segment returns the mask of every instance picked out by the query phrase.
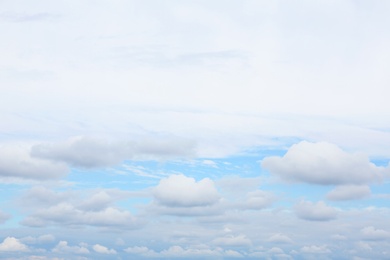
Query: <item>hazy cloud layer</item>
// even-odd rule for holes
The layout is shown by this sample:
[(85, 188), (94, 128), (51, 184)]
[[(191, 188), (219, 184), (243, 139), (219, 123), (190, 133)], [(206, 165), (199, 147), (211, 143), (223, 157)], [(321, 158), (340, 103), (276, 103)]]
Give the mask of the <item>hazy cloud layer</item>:
[(87, 137), (75, 137), (61, 143), (46, 143), (34, 145), (31, 150), (31, 155), (37, 158), (41, 158), (58, 162), (66, 163), (72, 166), (90, 168), (110, 166), (117, 164), (124, 160), (161, 159), (188, 157), (194, 155), (194, 143), (188, 141), (169, 138), (166, 140), (145, 140), (137, 142), (121, 141), (111, 141), (99, 138)]
[(303, 182), (313, 184), (327, 185), (336, 184), (366, 184), (379, 181), (383, 178), (384, 168), (376, 166), (369, 161), (367, 157), (361, 154), (352, 154), (345, 152), (335, 145), (324, 142), (314, 143), (303, 141), (290, 147), (286, 154), (282, 157), (274, 156), (263, 159), (261, 165), (272, 173), (288, 181), (295, 182)]

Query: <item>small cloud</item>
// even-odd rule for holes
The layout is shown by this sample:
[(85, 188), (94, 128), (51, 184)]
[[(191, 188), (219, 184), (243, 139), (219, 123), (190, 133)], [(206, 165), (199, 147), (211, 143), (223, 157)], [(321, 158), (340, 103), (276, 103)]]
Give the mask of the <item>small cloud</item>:
[(208, 178), (203, 179), (197, 182), (194, 178), (187, 177), (183, 175), (170, 175), (168, 178), (162, 179), (156, 188), (154, 189), (153, 194), (155, 198), (160, 204), (171, 207), (187, 207), (206, 206), (214, 204), (219, 200), (219, 196), (216, 188), (213, 181)]
[(0, 252), (24, 252), (29, 251), (28, 247), (19, 240), (14, 237), (6, 237), (0, 245)]
[(218, 167), (217, 163), (211, 160), (203, 160), (202, 163), (204, 165), (215, 168), (219, 168)]
[(361, 229), (361, 234), (363, 235), (363, 239), (368, 240), (383, 240), (390, 239), (390, 232), (385, 230), (379, 229), (377, 229), (372, 226), (367, 226), (369, 227), (363, 227), (365, 228)]
[(88, 254), (90, 253), (88, 249), (86, 247), (82, 246), (69, 246), (67, 241), (60, 241), (52, 250), (52, 252), (59, 253), (65, 253), (84, 254)]
[(301, 201), (294, 206), (294, 211), (297, 216), (302, 219), (313, 221), (328, 221), (336, 218), (338, 213), (336, 209), (332, 207), (328, 206), (322, 201), (316, 202), (318, 203), (313, 203), (309, 201)]
[(334, 189), (327, 194), (326, 197), (329, 200), (337, 201), (346, 200), (351, 200), (362, 199), (369, 196), (371, 192), (369, 187), (365, 185), (342, 185), (344, 186), (339, 186)]
[(117, 253), (116, 250), (112, 249), (108, 249), (108, 248), (99, 244), (95, 244), (93, 247), (94, 251), (101, 254), (115, 254)]

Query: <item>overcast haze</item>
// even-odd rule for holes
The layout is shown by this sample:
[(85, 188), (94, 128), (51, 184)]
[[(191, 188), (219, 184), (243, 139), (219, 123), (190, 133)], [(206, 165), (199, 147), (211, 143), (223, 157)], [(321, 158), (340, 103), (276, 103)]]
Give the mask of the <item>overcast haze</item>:
[(390, 165), (390, 75), (390, 2), (377, 0), (255, 1), (248, 0), (182, 1), (177, 0), (115, 1), (36, 1), (2, 0), (0, 4), (0, 226), (0, 259), (7, 259), (236, 259), (390, 259)]

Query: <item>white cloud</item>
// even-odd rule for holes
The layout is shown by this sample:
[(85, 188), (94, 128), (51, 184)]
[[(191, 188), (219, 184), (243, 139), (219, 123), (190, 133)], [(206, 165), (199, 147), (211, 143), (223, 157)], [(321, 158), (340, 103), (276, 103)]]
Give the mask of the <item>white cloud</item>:
[(326, 197), (329, 200), (339, 201), (342, 200), (353, 200), (365, 198), (369, 196), (371, 192), (369, 187), (365, 185), (341, 185), (343, 186), (338, 186), (327, 194)]
[(61, 225), (75, 226), (82, 225), (87, 225), (105, 227), (120, 227), (135, 228), (139, 224), (134, 216), (128, 211), (110, 207), (105, 208), (98, 211), (88, 211), (76, 208), (74, 205), (64, 202), (46, 209), (42, 209), (30, 216), (24, 219), (21, 223), (27, 226), (32, 226)]
[(115, 254), (117, 253), (116, 250), (107, 248), (108, 247), (103, 246), (99, 244), (95, 244), (93, 247), (94, 251), (101, 254)]
[(367, 226), (369, 227), (363, 227), (365, 228), (361, 229), (361, 233), (363, 237), (363, 239), (368, 240), (383, 240), (390, 239), (390, 232), (385, 230), (379, 229), (377, 229), (372, 226)]
[(218, 168), (218, 165), (215, 161), (211, 160), (203, 160), (202, 163), (204, 165), (215, 168)]
[(100, 227), (123, 228), (134, 228), (142, 224), (131, 212), (115, 207), (114, 203), (118, 200), (128, 197), (127, 192), (114, 189), (98, 190), (91, 193), (89, 197), (83, 198), (81, 192), (71, 191), (57, 192), (41, 187), (34, 187), (23, 196), (20, 203), (25, 208), (33, 213), (22, 220), (21, 224), (28, 226), (35, 226), (40, 227), (52, 225), (78, 226), (83, 225), (87, 225)]
[(0, 245), (0, 252), (24, 252), (29, 251), (29, 248), (18, 239), (17, 239), (14, 237), (6, 237)]
[(318, 203), (313, 203), (309, 201), (303, 201), (303, 200), (294, 205), (294, 211), (297, 216), (302, 219), (316, 221), (326, 221), (334, 219), (337, 217), (338, 213), (336, 209), (332, 207), (328, 206), (322, 201), (316, 202)]
[(34, 145), (31, 150), (31, 155), (34, 157), (59, 162), (66, 163), (72, 166), (89, 168), (110, 166), (118, 164), (124, 160), (128, 159), (166, 159), (174, 157), (186, 157), (194, 155), (194, 144), (188, 141), (169, 138), (162, 140), (145, 140), (137, 142), (123, 141), (112, 141), (101, 138), (82, 136), (80, 137), (74, 137), (62, 143), (45, 143)]
[(323, 245), (319, 246), (313, 245), (309, 246), (304, 246), (299, 250), (303, 253), (314, 254), (326, 254), (331, 253), (331, 250), (327, 247), (329, 246)]
[(154, 189), (153, 194), (156, 200), (163, 205), (171, 207), (185, 207), (208, 206), (216, 203), (219, 199), (218, 191), (215, 187), (214, 182), (208, 178), (205, 178), (197, 182), (194, 178), (183, 176), (185, 175), (170, 175), (168, 178), (162, 179), (156, 188)]
[(9, 144), (5, 145), (0, 143), (0, 177), (5, 178), (27, 179), (30, 180), (44, 180), (57, 179), (66, 175), (68, 168), (64, 164), (36, 158), (30, 157), (29, 152), (30, 148), (26, 145)]
[(297, 182), (301, 182), (324, 185), (339, 184), (366, 184), (371, 182), (378, 181), (382, 179), (383, 168), (376, 166), (369, 161), (367, 157), (361, 154), (350, 154), (345, 152), (335, 145), (326, 142), (312, 143), (303, 141), (290, 147), (286, 154), (282, 157), (274, 156), (264, 158), (261, 164), (264, 168), (288, 181)]
[(69, 246), (67, 241), (60, 241), (52, 250), (52, 252), (57, 253), (65, 253), (84, 254), (88, 254), (90, 253), (88, 249), (86, 247), (82, 246)]

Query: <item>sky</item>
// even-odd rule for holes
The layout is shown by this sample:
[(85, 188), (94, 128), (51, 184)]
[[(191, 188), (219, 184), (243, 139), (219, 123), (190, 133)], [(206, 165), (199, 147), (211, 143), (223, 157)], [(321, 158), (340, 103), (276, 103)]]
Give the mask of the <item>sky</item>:
[(378, 0), (222, 0), (110, 1), (94, 0), (38, 1), (0, 0), (0, 259), (43, 260), (78, 259), (390, 259), (390, 74), (390, 2)]

